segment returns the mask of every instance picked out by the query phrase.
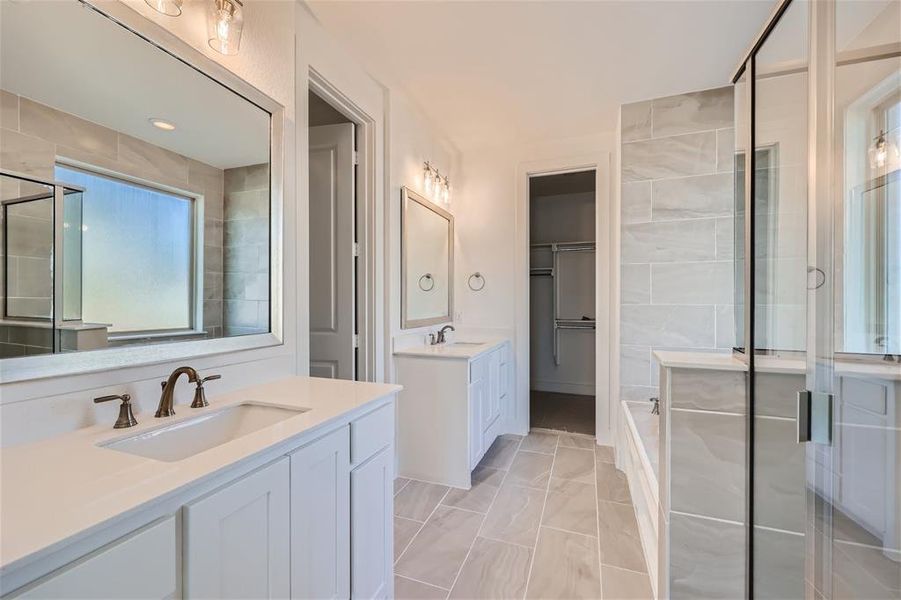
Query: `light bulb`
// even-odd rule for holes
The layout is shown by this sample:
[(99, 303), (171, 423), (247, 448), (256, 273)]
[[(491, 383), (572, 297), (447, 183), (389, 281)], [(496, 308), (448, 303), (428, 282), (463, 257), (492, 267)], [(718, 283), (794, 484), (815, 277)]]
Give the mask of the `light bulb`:
[(239, 48), (243, 26), (243, 6), (241, 0), (210, 0), (207, 16), (209, 45), (218, 52), (229, 55), (237, 54)]
[(231, 16), (226, 10), (219, 10), (217, 14), (218, 18), (217, 27), (217, 35), (220, 41), (227, 42), (229, 35), (229, 23), (231, 20)]
[(432, 173), (430, 168), (428, 166), (424, 169), (423, 178), (423, 185), (426, 195), (431, 194), (433, 183)]
[(451, 199), (451, 187), (450, 183), (446, 179), (445, 186), (444, 196), (445, 200), (445, 205), (449, 206)]

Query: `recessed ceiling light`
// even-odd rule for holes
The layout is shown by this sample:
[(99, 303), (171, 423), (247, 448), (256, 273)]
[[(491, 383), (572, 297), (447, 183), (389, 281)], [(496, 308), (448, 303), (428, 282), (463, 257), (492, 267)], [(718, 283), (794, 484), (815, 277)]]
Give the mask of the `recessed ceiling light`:
[(176, 126), (172, 123), (161, 119), (155, 118), (150, 118), (149, 121), (153, 126), (159, 129), (166, 131), (172, 131), (176, 129)]

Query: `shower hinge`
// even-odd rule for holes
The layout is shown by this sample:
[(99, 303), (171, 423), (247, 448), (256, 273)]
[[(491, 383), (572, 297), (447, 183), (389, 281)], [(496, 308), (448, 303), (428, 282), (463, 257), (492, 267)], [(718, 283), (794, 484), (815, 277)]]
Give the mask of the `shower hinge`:
[(799, 443), (812, 442), (825, 445), (831, 445), (832, 441), (833, 407), (833, 394), (805, 390), (798, 392), (797, 401), (797, 435)]

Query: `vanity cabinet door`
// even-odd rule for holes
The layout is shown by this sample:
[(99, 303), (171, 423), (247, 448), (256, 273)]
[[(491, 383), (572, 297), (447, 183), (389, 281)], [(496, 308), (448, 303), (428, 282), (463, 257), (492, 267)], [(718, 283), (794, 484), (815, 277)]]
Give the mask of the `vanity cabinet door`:
[(350, 457), (350, 429), (346, 426), (298, 450), (291, 455), (291, 500), (292, 598), (348, 598), (350, 589)]
[(393, 446), (388, 446), (364, 463), (354, 469), (351, 474), (351, 522), (352, 530), (351, 597), (355, 599), (393, 598)]
[(484, 446), (483, 425), (484, 416), (488, 403), (488, 378), (487, 373), (482, 373), (469, 384), (469, 424), (470, 470), (474, 469), (486, 451)]
[(186, 598), (287, 598), (290, 591), (290, 537), (287, 525), (289, 521), (289, 467), (286, 457), (184, 507), (184, 582)]

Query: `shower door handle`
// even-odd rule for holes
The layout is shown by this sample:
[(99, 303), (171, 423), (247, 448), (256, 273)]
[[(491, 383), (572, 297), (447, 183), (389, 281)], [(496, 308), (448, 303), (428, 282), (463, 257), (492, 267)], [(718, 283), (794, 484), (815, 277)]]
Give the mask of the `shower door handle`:
[(798, 443), (812, 442), (825, 445), (831, 445), (832, 441), (833, 405), (833, 395), (828, 393), (805, 390), (797, 393), (797, 435)]

